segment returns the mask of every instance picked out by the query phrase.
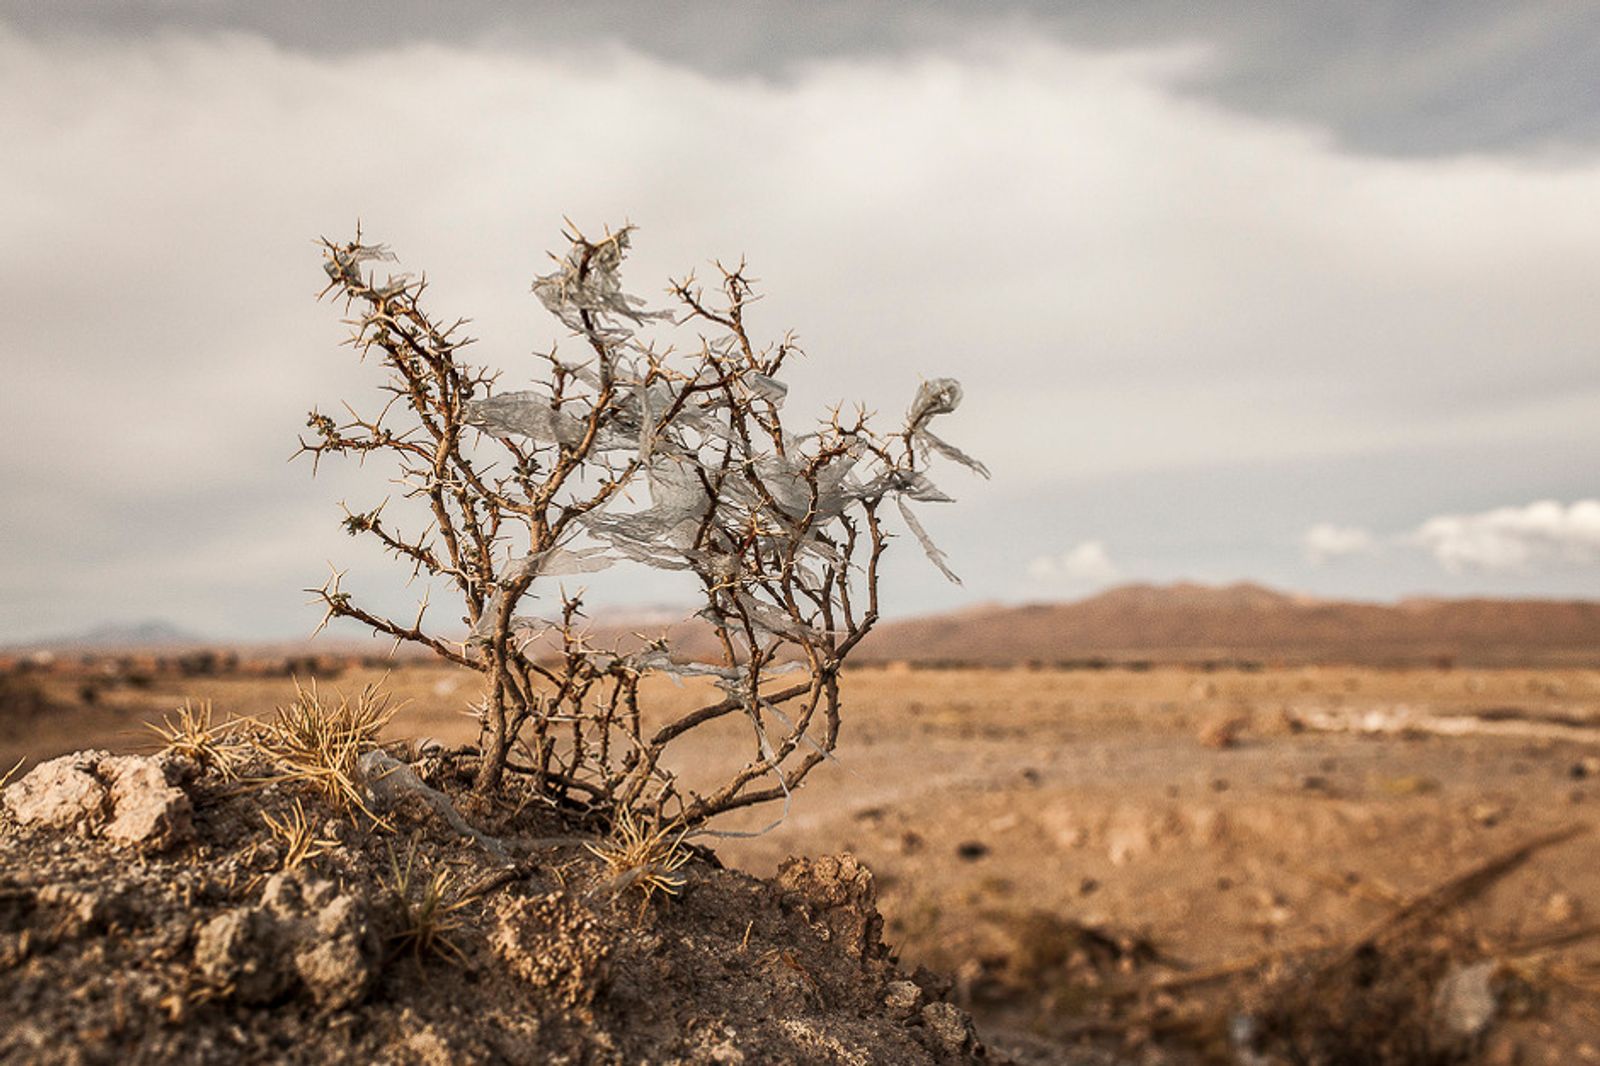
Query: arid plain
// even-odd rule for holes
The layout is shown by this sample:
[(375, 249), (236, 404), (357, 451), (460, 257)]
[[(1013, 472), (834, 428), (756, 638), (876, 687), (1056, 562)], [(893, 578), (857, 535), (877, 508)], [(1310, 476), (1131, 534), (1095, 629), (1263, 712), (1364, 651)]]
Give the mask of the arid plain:
[[(1047, 1056), (1077, 1034), (1117, 1031), (1132, 1043), (1216, 1045), (1215, 1024), (1272, 995), (1275, 982), (1344, 949), (1379, 943), (1404, 920), (1407, 957), (1495, 959), (1500, 1004), (1485, 1052), (1505, 1062), (1600, 1061), (1600, 946), (1590, 937), (1600, 916), (1600, 839), (1584, 833), (1600, 798), (1600, 669), (1135, 664), (1131, 667), (929, 669), (889, 664), (845, 673), (846, 722), (837, 757), (809, 779), (780, 825), (756, 837), (707, 840), (725, 862), (764, 877), (787, 855), (854, 852), (876, 872), (889, 941), (908, 965), (925, 964), (952, 976), (956, 996), (1012, 1054)], [(12, 709), (0, 728), (0, 758), (33, 760), (81, 747), (152, 748), (142, 725), (186, 699), (212, 701), (219, 712), (262, 716), (294, 694), (288, 677), (162, 676), (107, 688), (57, 670), (20, 676), (42, 702)], [(477, 734), (468, 710), (477, 678), (453, 668), (410, 662), (385, 670), (356, 665), (318, 682), (349, 691), (379, 681), (403, 704), (392, 733), (463, 745)], [(748, 725), (729, 722), (683, 754), (676, 768), (689, 781), (750, 759), (756, 749)], [(657, 679), (644, 704), (664, 711), (688, 707), (706, 692)], [(1579, 833), (1485, 871), (1496, 857), (1575, 826)], [(783, 812), (762, 807), (720, 828), (759, 831)]]

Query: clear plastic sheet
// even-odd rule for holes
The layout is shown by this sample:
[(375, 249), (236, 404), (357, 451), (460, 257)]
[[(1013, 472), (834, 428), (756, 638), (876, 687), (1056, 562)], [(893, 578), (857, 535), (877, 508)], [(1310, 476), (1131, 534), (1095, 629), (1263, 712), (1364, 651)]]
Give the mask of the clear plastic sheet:
[(550, 396), (536, 391), (523, 391), (499, 394), (467, 404), (467, 422), (493, 436), (520, 436), (539, 444), (557, 444), (576, 445), (583, 439), (584, 427), (581, 421), (554, 407)]
[(361, 264), (372, 261), (394, 262), (397, 258), (386, 245), (364, 245), (357, 244), (347, 247), (329, 246), (328, 255), (324, 263), (324, 269), (331, 281), (362, 285)]

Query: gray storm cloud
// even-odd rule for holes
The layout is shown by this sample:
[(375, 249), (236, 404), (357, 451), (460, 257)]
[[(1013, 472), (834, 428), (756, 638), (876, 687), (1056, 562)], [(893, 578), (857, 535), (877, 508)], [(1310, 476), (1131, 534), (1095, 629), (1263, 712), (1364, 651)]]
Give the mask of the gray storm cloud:
[[(308, 407), (360, 399), (374, 380), (339, 348), (338, 308), (317, 305), (317, 235), (344, 236), (358, 220), (433, 282), (432, 307), (473, 318), (481, 357), (515, 376), (560, 335), (525, 291), (566, 214), (588, 228), (630, 219), (642, 226), (628, 277), (645, 296), (707, 258), (748, 256), (767, 293), (760, 320), (773, 336), (795, 326), (810, 356), (795, 371), (791, 410), (857, 399), (895, 418), (921, 376), (958, 376), (968, 387), (958, 435), (997, 475), (926, 519), (968, 580), (966, 594), (936, 588), (910, 567), (891, 570), (888, 601), (907, 611), (1032, 592), (1027, 562), (1102, 537), (1132, 576), (1205, 574), (1256, 551), (1275, 580), (1315, 580), (1264, 524), (1305, 528), (1300, 504), (1232, 492), (1181, 504), (1200, 542), (1173, 538), (1148, 500), (1128, 505), (1127, 486), (1324, 464), (1331, 512), (1374, 526), (1402, 499), (1426, 513), (1470, 513), (1506, 498), (1584, 497), (1593, 483), (1547, 470), (1551, 453), (1595, 450), (1600, 219), (1591, 205), (1600, 164), (1592, 155), (1399, 158), (1354, 153), (1318, 125), (1241, 113), (1182, 88), (1227, 58), (1202, 44), (1101, 53), (1005, 31), (921, 50), (808, 59), (782, 81), (713, 75), (618, 45), (510, 50), (467, 43), (405, 44), (333, 55), (289, 49), (246, 34), (36, 37), (0, 28), (0, 284), (8, 303), (0, 413), (13, 434), (8, 505), (0, 519), (0, 640), (111, 618), (163, 615), (227, 637), (303, 632), (316, 621), (298, 590), (321, 580), (324, 558), (353, 564), (352, 582), (381, 583), (385, 571), (335, 532), (338, 498), (370, 504), (387, 491), (378, 473), (328, 470), (320, 480), (285, 462)], [(1387, 482), (1374, 465), (1403, 452), (1451, 472), (1430, 484)], [(1394, 593), (1428, 580), (1423, 570), (1385, 572), (1374, 590)], [(1504, 462), (1493, 471), (1455, 458), (1488, 450)]]

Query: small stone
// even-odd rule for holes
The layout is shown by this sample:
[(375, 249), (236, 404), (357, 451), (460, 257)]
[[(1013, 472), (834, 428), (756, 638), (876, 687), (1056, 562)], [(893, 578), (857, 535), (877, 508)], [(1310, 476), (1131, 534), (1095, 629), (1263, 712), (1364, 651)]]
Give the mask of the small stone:
[(885, 1006), (897, 1016), (905, 1018), (916, 1012), (922, 1004), (923, 998), (922, 990), (914, 982), (906, 980), (889, 981), (884, 1000)]
[(1197, 735), (1199, 742), (1205, 747), (1215, 750), (1225, 750), (1237, 746), (1241, 735), (1249, 723), (1248, 717), (1239, 715), (1225, 715), (1211, 718), (1202, 726)]
[(1579, 916), (1579, 903), (1569, 894), (1565, 892), (1558, 892), (1553, 894), (1546, 900), (1544, 908), (1544, 917), (1548, 921), (1555, 924), (1564, 924), (1572, 922)]
[(295, 969), (302, 983), (318, 1005), (329, 1009), (341, 1009), (355, 1004), (363, 998), (376, 972), (367, 949), (369, 939), (365, 908), (354, 896), (339, 896), (318, 912), (311, 923), (315, 936), (307, 936), (302, 927), (299, 947), (293, 955)]
[(6, 807), (22, 826), (37, 825), (56, 829), (85, 828), (87, 821), (102, 816), (107, 798), (107, 790), (92, 772), (94, 760), (104, 752), (81, 752), (48, 761), (37, 766), (20, 780), (5, 789), (3, 796)]
[(218, 988), (230, 988), (235, 999), (246, 1004), (265, 1004), (282, 995), (290, 985), (293, 975), (277, 964), (277, 927), (269, 913), (252, 907), (238, 909), (219, 915), (202, 926), (197, 936), (194, 957), (196, 969), (207, 982)]
[(883, 920), (877, 909), (877, 889), (871, 871), (852, 855), (846, 854), (807, 859), (790, 858), (780, 865), (774, 883), (786, 908), (799, 910), (826, 941), (841, 943), (850, 957), (865, 961), (886, 956), (889, 950), (882, 942)]
[(1494, 987), (1496, 964), (1490, 959), (1469, 966), (1456, 968), (1447, 973), (1438, 986), (1434, 998), (1434, 1011), (1436, 1023), (1446, 1037), (1458, 1042), (1470, 1042), (1477, 1039), (1491, 1023), (1498, 1009), (1498, 1002)]
[(160, 850), (193, 838), (192, 808), (186, 792), (169, 784), (161, 759), (145, 756), (116, 756), (98, 750), (80, 752), (45, 762), (4, 791), (4, 803), (20, 824), (81, 831), (88, 836), (100, 835), (114, 844)]
[(305, 876), (302, 871), (284, 871), (270, 878), (264, 890), (262, 903), (234, 909), (211, 920), (200, 929), (195, 946), (195, 967), (214, 988), (231, 988), (231, 995), (243, 1004), (269, 1003), (298, 986), (320, 1007), (337, 1010), (352, 1006), (364, 997), (376, 975), (379, 947), (371, 930), (364, 900), (352, 895), (341, 895), (331, 882)]
[(192, 807), (186, 792), (169, 785), (161, 765), (156, 759), (142, 756), (123, 756), (102, 760), (97, 769), (100, 775), (109, 779), (114, 818), (104, 829), (104, 836), (113, 843), (144, 846), (154, 850), (161, 850), (193, 838)]
[(966, 1062), (977, 1045), (977, 1038), (971, 1020), (963, 1011), (951, 1004), (942, 1001), (924, 1005), (920, 1013), (927, 1035), (931, 1038), (932, 1050), (946, 1058)]
[(1492, 827), (1500, 823), (1505, 817), (1508, 811), (1505, 805), (1497, 803), (1478, 803), (1471, 809), (1470, 814), (1473, 821), (1484, 827)]
[(964, 861), (976, 861), (983, 858), (989, 854), (990, 850), (988, 845), (980, 841), (966, 841), (957, 845), (956, 850), (957, 856)]

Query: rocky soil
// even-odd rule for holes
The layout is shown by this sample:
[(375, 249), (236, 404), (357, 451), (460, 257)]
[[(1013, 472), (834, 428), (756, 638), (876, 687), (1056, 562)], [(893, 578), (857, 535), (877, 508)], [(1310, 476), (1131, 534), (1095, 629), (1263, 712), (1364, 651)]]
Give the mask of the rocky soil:
[[(234, 780), (180, 758), (81, 752), (43, 763), (4, 790), (0, 818), (0, 1061), (37, 1063), (186, 1062), (954, 1063), (986, 1058), (966, 1014), (945, 1000), (949, 985), (928, 973), (903, 974), (883, 942), (873, 875), (849, 855), (786, 863), (767, 881), (725, 869), (705, 850), (686, 866), (679, 894), (644, 898), (582, 845), (594, 839), (522, 795), (479, 803), (466, 793), (468, 758), (435, 751), (419, 759), (397, 744), (388, 750), (449, 799), (480, 836), (468, 836), (416, 791), (397, 791), (379, 814), (390, 831), (332, 810), (300, 783), (264, 781), (266, 766), (246, 766)], [(269, 822), (293, 825), (303, 811), (308, 832), (295, 850)]]

